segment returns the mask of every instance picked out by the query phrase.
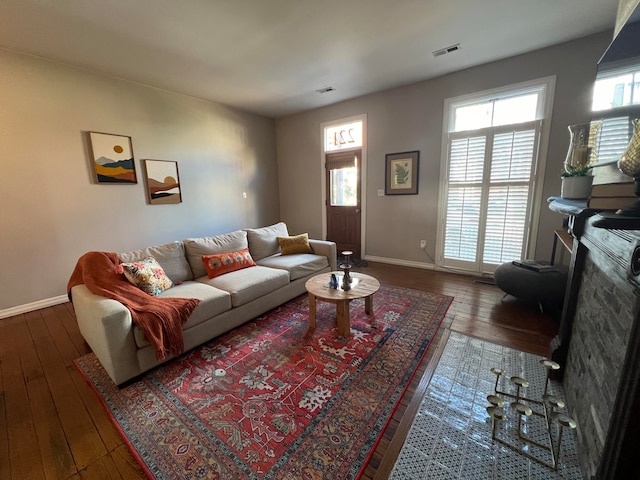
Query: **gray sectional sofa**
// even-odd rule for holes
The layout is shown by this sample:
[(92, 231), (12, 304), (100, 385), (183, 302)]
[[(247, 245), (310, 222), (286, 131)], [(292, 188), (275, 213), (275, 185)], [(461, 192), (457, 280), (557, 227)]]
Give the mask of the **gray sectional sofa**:
[[(288, 301), (305, 292), (305, 282), (315, 274), (337, 270), (336, 246), (333, 242), (309, 239), (313, 252), (281, 256), (277, 237), (288, 236), (287, 226), (282, 222), (265, 228), (240, 230), (226, 234), (200, 238), (192, 238), (118, 255), (123, 262), (139, 261), (150, 255), (155, 258), (175, 285), (161, 293), (159, 297), (198, 298), (200, 302), (183, 327), (185, 352), (244, 323)], [(167, 360), (157, 361), (155, 350), (144, 337), (143, 333), (133, 322), (129, 310), (118, 301), (92, 294), (82, 283), (72, 288), (73, 303), (80, 332), (113, 381), (119, 385)], [(256, 265), (209, 278), (201, 256), (237, 251), (247, 247)]]

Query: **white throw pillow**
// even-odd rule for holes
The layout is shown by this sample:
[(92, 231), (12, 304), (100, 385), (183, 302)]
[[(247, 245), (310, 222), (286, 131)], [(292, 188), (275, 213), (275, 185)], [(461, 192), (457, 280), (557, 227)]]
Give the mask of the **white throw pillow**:
[(249, 249), (254, 260), (258, 260), (275, 254), (280, 252), (280, 248), (278, 242), (277, 237), (285, 237), (289, 236), (286, 224), (284, 222), (280, 222), (270, 226), (257, 229), (246, 229)]
[(193, 272), (194, 278), (197, 278), (208, 275), (202, 260), (203, 256), (210, 255), (234, 252), (248, 248), (247, 237), (247, 231), (239, 230), (234, 232), (210, 237), (196, 238), (190, 238), (183, 241), (185, 247), (187, 259)]
[(123, 263), (128, 263), (140, 261), (148, 257), (154, 257), (162, 267), (168, 277), (176, 284), (193, 279), (193, 274), (190, 266), (185, 257), (185, 250), (182, 242), (175, 241), (166, 244), (118, 254)]

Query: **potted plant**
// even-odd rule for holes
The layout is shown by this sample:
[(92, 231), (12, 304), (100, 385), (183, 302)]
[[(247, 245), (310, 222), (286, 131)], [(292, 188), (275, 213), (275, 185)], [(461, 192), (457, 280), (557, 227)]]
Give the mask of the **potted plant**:
[(564, 168), (561, 173), (562, 180), (561, 189), (561, 197), (567, 199), (586, 199), (590, 196), (593, 179), (593, 177), (590, 173), (592, 166), (591, 164), (586, 164), (574, 166), (565, 164)]

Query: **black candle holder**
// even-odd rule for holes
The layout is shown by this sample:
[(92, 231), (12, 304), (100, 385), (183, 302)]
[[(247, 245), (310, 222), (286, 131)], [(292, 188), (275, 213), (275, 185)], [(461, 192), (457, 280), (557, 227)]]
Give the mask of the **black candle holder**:
[(340, 264), (340, 267), (343, 271), (343, 277), (341, 286), (342, 290), (347, 291), (351, 289), (352, 280), (350, 276), (350, 270), (352, 266), (350, 260), (350, 256), (354, 253), (351, 251), (343, 251), (342, 254), (344, 258), (344, 263)]

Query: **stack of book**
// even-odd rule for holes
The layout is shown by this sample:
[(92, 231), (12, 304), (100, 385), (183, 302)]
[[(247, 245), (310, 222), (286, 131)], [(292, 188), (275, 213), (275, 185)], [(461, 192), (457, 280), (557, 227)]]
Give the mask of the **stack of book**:
[(600, 210), (617, 210), (623, 208), (639, 199), (634, 192), (635, 187), (634, 182), (624, 182), (622, 183), (610, 183), (594, 184), (592, 187), (591, 195), (587, 203), (588, 208)]

